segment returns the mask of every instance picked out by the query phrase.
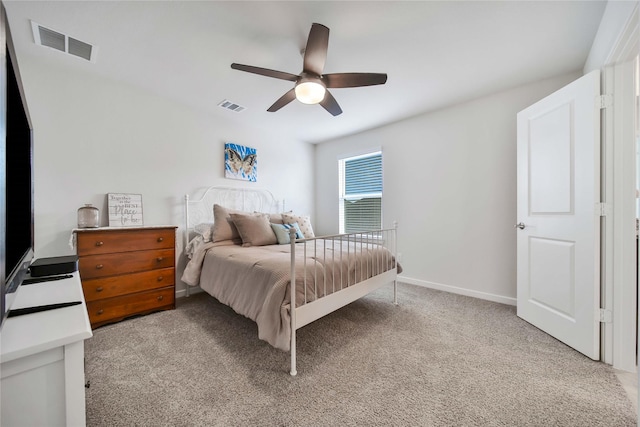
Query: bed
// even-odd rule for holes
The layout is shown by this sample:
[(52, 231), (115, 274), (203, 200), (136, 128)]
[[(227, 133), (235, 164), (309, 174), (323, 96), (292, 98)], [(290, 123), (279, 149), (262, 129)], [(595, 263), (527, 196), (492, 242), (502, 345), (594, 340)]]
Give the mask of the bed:
[[(284, 351), (290, 351), (291, 361), (290, 375), (296, 375), (296, 330), (352, 302), (385, 285), (394, 283), (394, 303), (397, 304), (397, 274), (401, 271), (396, 256), (396, 224), (391, 228), (357, 233), (315, 236), (308, 217), (285, 211), (284, 202), (278, 202), (268, 190), (221, 187), (208, 187), (200, 199), (194, 200), (185, 195), (185, 223), (184, 236), (185, 252), (190, 258), (181, 279), (187, 286), (187, 296), (191, 287), (197, 286), (238, 313), (257, 322), (259, 338)], [(296, 302), (293, 310), (291, 300)]]

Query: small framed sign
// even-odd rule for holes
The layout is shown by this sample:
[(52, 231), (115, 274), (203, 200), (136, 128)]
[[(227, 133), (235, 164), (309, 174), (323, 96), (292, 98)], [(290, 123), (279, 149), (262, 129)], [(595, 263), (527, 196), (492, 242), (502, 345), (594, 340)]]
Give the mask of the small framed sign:
[(108, 201), (109, 227), (126, 227), (143, 226), (142, 194), (137, 194), (107, 193)]

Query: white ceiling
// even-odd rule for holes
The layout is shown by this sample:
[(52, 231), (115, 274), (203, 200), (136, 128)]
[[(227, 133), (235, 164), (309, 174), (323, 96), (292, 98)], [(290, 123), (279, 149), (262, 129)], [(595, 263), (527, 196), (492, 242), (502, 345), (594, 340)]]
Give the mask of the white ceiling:
[[(243, 125), (280, 133), (285, 137), (314, 143), (367, 129), (537, 80), (582, 69), (599, 25), (606, 3), (598, 1), (410, 1), (295, 2), (147, 1), (5, 1), (5, 5), (15, 46), (19, 56), (35, 56), (44, 63), (96, 74), (137, 86), (211, 114)], [(389, 74), (386, 85), (330, 90), (344, 111), (341, 116), (333, 117), (318, 105), (304, 105), (295, 101), (273, 114), (265, 110), (291, 87), (294, 83), (232, 70), (229, 64), (236, 62), (298, 74), (303, 66), (301, 52), (313, 21), (331, 28), (325, 72), (383, 72)], [(34, 44), (29, 20), (99, 47), (97, 62), (92, 63)], [(248, 108), (242, 114), (224, 110), (216, 105), (225, 98)]]

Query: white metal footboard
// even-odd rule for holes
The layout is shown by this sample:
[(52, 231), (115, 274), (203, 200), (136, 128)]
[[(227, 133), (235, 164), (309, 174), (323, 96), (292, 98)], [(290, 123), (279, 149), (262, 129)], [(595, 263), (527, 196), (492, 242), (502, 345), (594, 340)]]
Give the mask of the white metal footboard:
[[(394, 304), (397, 304), (397, 223), (393, 228), (373, 231), (325, 236), (317, 238), (296, 240), (296, 229), (290, 229), (291, 247), (290, 325), (291, 329), (290, 349), (291, 355), (291, 376), (296, 375), (296, 330), (362, 297), (386, 284), (394, 282)], [(296, 244), (303, 245), (302, 283), (296, 285)], [(304, 290), (303, 298), (296, 298), (296, 291), (302, 285)], [(307, 263), (308, 255), (316, 261), (308, 272)], [(318, 254), (318, 241), (323, 241), (323, 252)], [(331, 278), (327, 277), (325, 267), (330, 264)], [(344, 260), (348, 267), (353, 260), (353, 271), (346, 269)], [(331, 247), (330, 256), (326, 255), (328, 241)], [(318, 269), (321, 269), (321, 280), (318, 280)], [(312, 277), (308, 284), (307, 277)]]

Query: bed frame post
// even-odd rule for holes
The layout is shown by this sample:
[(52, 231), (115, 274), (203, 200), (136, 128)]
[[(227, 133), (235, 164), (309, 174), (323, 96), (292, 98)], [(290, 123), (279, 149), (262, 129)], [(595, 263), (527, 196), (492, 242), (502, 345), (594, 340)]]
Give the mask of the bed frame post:
[[(398, 255), (397, 248), (397, 235), (398, 225), (397, 221), (394, 221), (393, 224), (394, 231), (393, 232), (393, 246), (394, 256), (396, 264), (396, 269), (397, 267), (398, 258), (397, 255)], [(393, 282), (394, 286), (394, 304), (398, 306), (397, 297), (397, 275)]]
[(296, 365), (296, 289), (295, 266), (295, 250), (296, 230), (292, 228), (289, 229), (291, 257), (290, 286), (290, 325), (291, 329), (290, 348), (291, 364), (290, 373), (293, 377), (297, 374)]
[[(189, 195), (185, 193), (185, 223), (184, 236), (183, 249), (186, 249), (188, 244), (189, 244)], [(190, 285), (186, 285), (186, 297), (190, 297)]]

